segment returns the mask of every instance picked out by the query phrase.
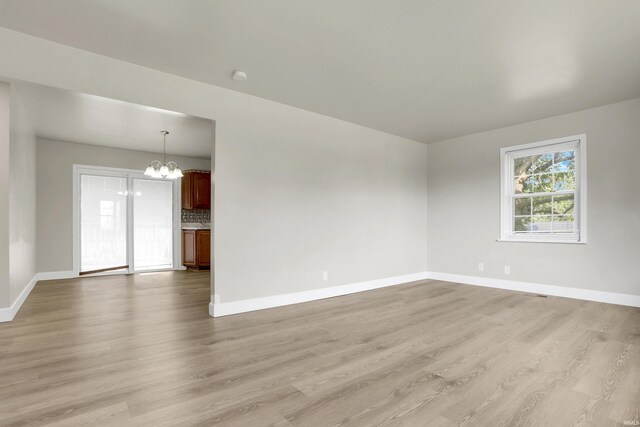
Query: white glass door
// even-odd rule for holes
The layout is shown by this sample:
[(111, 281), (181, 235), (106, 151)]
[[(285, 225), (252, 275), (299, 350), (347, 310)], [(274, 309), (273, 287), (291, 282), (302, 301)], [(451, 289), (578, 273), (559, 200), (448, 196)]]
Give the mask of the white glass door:
[(80, 237), (81, 259), (80, 272), (95, 272), (121, 270), (128, 270), (127, 249), (127, 207), (128, 203), (127, 190), (128, 184), (127, 177), (91, 175), (81, 175)]
[(133, 264), (136, 271), (167, 268), (171, 268), (173, 264), (173, 184), (172, 181), (133, 178), (133, 219), (134, 229), (133, 256), (134, 260)]
[(74, 242), (74, 271), (81, 275), (88, 274), (130, 272), (170, 269), (179, 264), (176, 254), (180, 253), (179, 205), (175, 202), (179, 199), (179, 181), (147, 178), (139, 172), (108, 168), (94, 168), (78, 166), (74, 175), (77, 189), (74, 214), (76, 223)]

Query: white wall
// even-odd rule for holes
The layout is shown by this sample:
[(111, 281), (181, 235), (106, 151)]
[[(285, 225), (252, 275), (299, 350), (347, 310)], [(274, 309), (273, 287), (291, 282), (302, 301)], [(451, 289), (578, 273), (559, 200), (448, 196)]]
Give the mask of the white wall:
[[(344, 123), (293, 114), (291, 118), (281, 118), (277, 127), (267, 115), (256, 128), (274, 133), (270, 140), (249, 128), (236, 130), (233, 143), (225, 143), (219, 135), (216, 159), (216, 197), (215, 226), (216, 292), (224, 302), (309, 290), (426, 271), (427, 157), (425, 145), (409, 142)], [(323, 281), (322, 272), (327, 270), (329, 281)], [(226, 122), (218, 121), (217, 128), (222, 129)]]
[[(216, 295), (224, 302), (415, 273), (426, 270), (427, 241), (426, 146), (418, 143), (317, 114), (75, 49), (2, 28), (0, 32), (0, 76), (129, 101), (216, 120), (214, 239)], [(329, 281), (321, 281), (323, 270), (329, 270)]]
[(36, 212), (36, 168), (35, 133), (15, 86), (5, 82), (0, 82), (0, 296), (0, 321), (10, 320), (15, 313), (9, 307), (14, 306), (21, 294), (33, 281), (35, 276)]
[[(496, 278), (586, 289), (640, 295), (640, 208), (638, 168), (640, 161), (640, 98), (629, 101), (449, 140), (429, 145), (428, 179), (429, 183), (429, 238), (428, 265), (430, 271), (455, 274)], [(582, 133), (587, 133), (588, 185), (588, 245), (563, 244), (498, 242), (500, 221), (499, 148)], [(504, 276), (504, 265), (511, 266), (511, 276)], [(484, 273), (477, 270), (477, 262), (484, 262)]]
[(21, 100), (19, 90), (11, 84), (11, 113), (10, 180), (9, 215), (10, 229), (9, 237), (10, 241), (10, 295), (12, 304), (34, 277), (36, 272), (36, 142), (34, 129), (27, 112)]
[[(37, 182), (35, 194), (37, 194), (37, 272), (52, 272), (71, 271), (73, 267), (73, 164), (143, 170), (149, 162), (161, 155), (137, 151), (119, 149), (67, 142), (37, 139)], [(183, 170), (192, 169), (210, 170), (211, 160), (176, 156), (169, 156), (171, 160), (176, 161)]]
[(11, 302), (10, 289), (9, 256), (9, 213), (10, 175), (10, 98), (10, 84), (0, 81), (0, 308), (10, 306)]

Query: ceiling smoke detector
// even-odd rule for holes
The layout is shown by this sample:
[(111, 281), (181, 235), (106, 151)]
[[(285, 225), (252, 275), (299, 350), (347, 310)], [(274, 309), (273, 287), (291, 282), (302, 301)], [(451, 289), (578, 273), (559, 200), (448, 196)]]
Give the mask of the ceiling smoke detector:
[(247, 75), (244, 71), (238, 70), (237, 70), (233, 72), (232, 77), (234, 80), (239, 81), (243, 81), (247, 80)]

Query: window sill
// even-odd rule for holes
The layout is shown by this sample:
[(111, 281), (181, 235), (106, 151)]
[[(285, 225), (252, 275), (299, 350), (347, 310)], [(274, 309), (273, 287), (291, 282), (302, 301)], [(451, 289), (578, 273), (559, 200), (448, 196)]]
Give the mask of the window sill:
[(497, 239), (496, 242), (503, 242), (526, 243), (545, 243), (550, 244), (548, 243), (555, 244), (574, 244), (583, 245), (588, 243), (585, 241), (574, 241), (566, 240), (568, 241), (556, 240), (552, 240), (530, 239)]

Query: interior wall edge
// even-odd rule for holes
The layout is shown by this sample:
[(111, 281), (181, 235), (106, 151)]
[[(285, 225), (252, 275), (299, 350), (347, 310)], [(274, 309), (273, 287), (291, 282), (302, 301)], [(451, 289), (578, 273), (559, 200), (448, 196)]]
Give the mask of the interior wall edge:
[(36, 139), (34, 122), (24, 103), (24, 95), (15, 84), (10, 84), (10, 143), (9, 154), (10, 158), (9, 173), (9, 257), (10, 261), (9, 270), (9, 301), (11, 305), (24, 295), (25, 289), (37, 272), (36, 265)]
[(0, 307), (7, 307), (11, 305), (10, 286), (10, 277), (9, 273), (10, 267), (10, 211), (9, 207), (10, 193), (10, 87), (9, 83), (0, 80), (0, 207)]
[(0, 322), (8, 322), (13, 320), (24, 302), (27, 298), (39, 280), (39, 274), (35, 274), (33, 277), (22, 290), (18, 296), (13, 302), (10, 307), (4, 308), (0, 308)]

